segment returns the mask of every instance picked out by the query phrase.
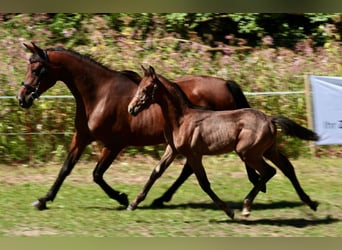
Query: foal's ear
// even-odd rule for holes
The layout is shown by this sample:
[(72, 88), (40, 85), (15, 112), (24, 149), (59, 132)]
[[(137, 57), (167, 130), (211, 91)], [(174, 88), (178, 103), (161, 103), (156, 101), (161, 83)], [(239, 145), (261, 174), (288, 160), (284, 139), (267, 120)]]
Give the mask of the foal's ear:
[(142, 65), (141, 64), (142, 71), (143, 69), (144, 76), (147, 76), (148, 74), (148, 70)]
[(150, 65), (148, 71), (149, 69), (149, 73), (151, 77), (152, 76), (155, 77), (156, 75), (154, 68)]

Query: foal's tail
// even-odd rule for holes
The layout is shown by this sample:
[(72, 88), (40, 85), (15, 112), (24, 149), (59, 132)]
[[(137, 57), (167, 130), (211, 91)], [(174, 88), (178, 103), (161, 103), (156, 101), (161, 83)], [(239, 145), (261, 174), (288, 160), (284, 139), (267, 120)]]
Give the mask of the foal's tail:
[(282, 130), (286, 135), (299, 138), (299, 139), (316, 141), (320, 138), (319, 137), (315, 132), (304, 127), (291, 120), (288, 118), (281, 116), (272, 116), (272, 122), (275, 123), (279, 124)]
[(236, 108), (239, 109), (246, 108), (250, 108), (250, 106), (245, 95), (244, 95), (242, 90), (240, 86), (234, 81), (230, 80), (228, 80), (227, 79), (226, 84), (228, 88), (232, 94), (234, 98), (236, 104)]

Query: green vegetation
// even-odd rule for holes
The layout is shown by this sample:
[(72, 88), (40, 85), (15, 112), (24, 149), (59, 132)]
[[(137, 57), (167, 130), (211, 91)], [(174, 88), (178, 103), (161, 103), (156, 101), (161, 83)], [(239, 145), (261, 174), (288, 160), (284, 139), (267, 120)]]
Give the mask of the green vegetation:
[[(161, 194), (176, 179), (183, 161), (179, 160), (174, 163), (152, 189), (144, 202), (133, 212), (127, 211), (116, 202), (109, 199), (93, 181), (91, 173), (95, 163), (80, 163), (67, 179), (53, 203), (48, 204), (50, 209), (43, 211), (37, 211), (30, 205), (33, 201), (47, 192), (58, 171), (59, 165), (51, 165), (35, 168), (18, 168), (0, 165), (0, 205), (1, 209), (0, 220), (0, 236), (75, 236), (106, 237), (127, 237), (134, 236), (151, 237), (162, 236), (243, 237), (255, 236), (278, 237), (338, 237), (342, 235), (340, 187), (341, 168), (339, 159), (299, 160), (293, 161), (299, 179), (303, 187), (312, 198), (321, 203), (316, 213), (301, 203), (289, 181), (280, 171), (268, 184), (266, 194), (260, 193), (255, 200), (251, 215), (246, 220), (239, 215), (243, 199), (251, 187), (247, 180), (245, 170), (240, 161), (234, 157), (227, 158), (219, 157), (207, 157), (204, 161), (213, 190), (225, 201), (235, 209), (236, 218), (233, 222), (224, 213), (216, 207), (210, 199), (200, 188), (195, 178), (191, 177), (178, 191), (171, 202), (161, 209), (154, 209), (150, 207), (151, 202)], [(126, 157), (121, 157), (105, 176), (107, 182), (116, 189), (127, 193), (131, 201), (142, 187), (156, 161)]]
[[(150, 64), (171, 79), (187, 74), (205, 74), (234, 80), (240, 84), (245, 92), (276, 91), (304, 91), (304, 81), (307, 74), (341, 76), (341, 15), (320, 13), (310, 14), (257, 14), (179, 13), (157, 14), (150, 13), (130, 14), (59, 14), (1, 14), (0, 31), (0, 80), (2, 84), (0, 96), (15, 96), (20, 82), (24, 79), (28, 54), (22, 43), (33, 41), (43, 48), (59, 45), (89, 55), (110, 68), (118, 70), (130, 69), (140, 73), (140, 64)], [(34, 164), (50, 161), (61, 161), (65, 156), (73, 130), (74, 99), (39, 99), (30, 110), (22, 110), (14, 99), (0, 99), (1, 108), (0, 113), (0, 162)], [(304, 125), (307, 125), (306, 98), (304, 94), (276, 96), (248, 96), (251, 105), (268, 113), (285, 115)], [(282, 138), (283, 150), (292, 157), (305, 156), (310, 154), (308, 144), (297, 140)], [(71, 95), (63, 84), (59, 83), (45, 95)], [(317, 152), (321, 155), (337, 155), (339, 151), (332, 147), (320, 147)], [(142, 152), (146, 153), (160, 151), (159, 147), (148, 147), (141, 149), (128, 149), (130, 153)], [(83, 157), (87, 159), (93, 159), (97, 153), (97, 145), (92, 145)]]

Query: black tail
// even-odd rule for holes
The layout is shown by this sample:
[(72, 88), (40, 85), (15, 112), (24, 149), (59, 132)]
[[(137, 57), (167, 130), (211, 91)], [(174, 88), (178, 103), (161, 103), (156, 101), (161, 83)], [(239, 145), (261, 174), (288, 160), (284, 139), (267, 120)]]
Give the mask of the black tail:
[(227, 80), (226, 83), (226, 84), (228, 88), (232, 94), (234, 98), (237, 108), (237, 109), (246, 108), (250, 108), (250, 106), (241, 88), (236, 82), (231, 80)]
[(316, 141), (320, 138), (319, 137), (315, 132), (303, 127), (290, 119), (282, 116), (272, 116), (272, 122), (275, 123), (279, 124), (282, 130), (286, 135), (296, 137), (305, 140), (309, 140)]

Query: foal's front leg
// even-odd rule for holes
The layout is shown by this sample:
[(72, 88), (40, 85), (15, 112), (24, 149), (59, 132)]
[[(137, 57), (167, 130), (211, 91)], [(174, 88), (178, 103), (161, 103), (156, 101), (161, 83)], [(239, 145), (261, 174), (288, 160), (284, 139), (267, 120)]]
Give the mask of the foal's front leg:
[(186, 162), (179, 177), (177, 179), (171, 186), (163, 195), (158, 198), (155, 199), (152, 204), (153, 207), (163, 207), (164, 203), (163, 205), (164, 202), (169, 202), (170, 201), (172, 197), (181, 185), (193, 174), (193, 170), (192, 169), (189, 165), (188, 162)]
[(149, 191), (153, 185), (156, 180), (160, 177), (169, 166), (175, 158), (177, 155), (176, 151), (169, 145), (167, 145), (166, 149), (160, 161), (156, 167), (155, 167), (150, 176), (147, 182), (140, 193), (139, 193), (135, 199), (127, 208), (127, 210), (132, 210), (136, 209), (139, 203), (143, 201), (146, 197)]
[(208, 179), (204, 168), (202, 164), (202, 157), (190, 156), (191, 157), (187, 157), (187, 159), (195, 174), (200, 186), (201, 186), (202, 190), (207, 193), (217, 206), (221, 209), (232, 219), (234, 219), (234, 211), (230, 208), (228, 207), (226, 203), (219, 198), (210, 187), (210, 183)]

